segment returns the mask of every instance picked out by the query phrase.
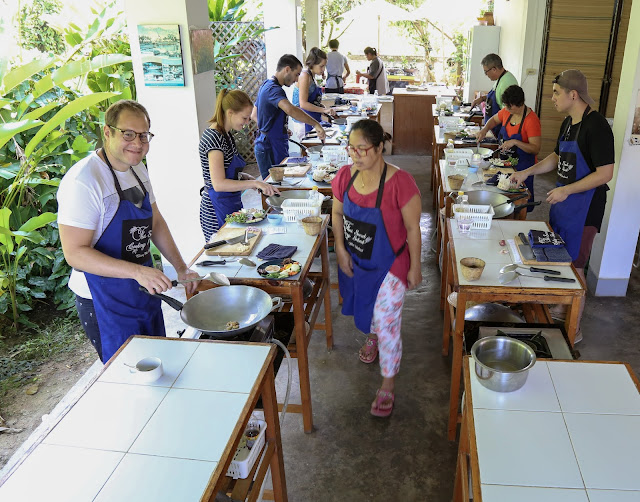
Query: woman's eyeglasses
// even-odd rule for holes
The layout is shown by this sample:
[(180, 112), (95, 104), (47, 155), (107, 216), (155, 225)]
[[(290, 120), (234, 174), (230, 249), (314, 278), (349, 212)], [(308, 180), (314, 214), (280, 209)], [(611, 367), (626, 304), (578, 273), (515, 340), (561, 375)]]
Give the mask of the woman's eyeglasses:
[(351, 145), (350, 144), (347, 148), (347, 149), (350, 155), (351, 154), (355, 153), (356, 155), (360, 157), (365, 156), (367, 155), (369, 150), (371, 150), (375, 146), (371, 146), (367, 148), (358, 148)]
[(138, 133), (132, 130), (123, 130), (114, 126), (109, 125), (109, 127), (116, 130), (121, 132), (123, 137), (125, 141), (129, 142), (133, 141), (137, 137), (139, 137), (142, 143), (149, 143), (154, 136), (154, 134), (147, 132)]

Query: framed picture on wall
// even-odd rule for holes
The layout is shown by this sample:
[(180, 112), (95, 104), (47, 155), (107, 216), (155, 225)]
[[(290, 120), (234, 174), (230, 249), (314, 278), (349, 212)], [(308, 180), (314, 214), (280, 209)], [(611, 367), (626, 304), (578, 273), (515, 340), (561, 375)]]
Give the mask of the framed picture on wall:
[(143, 66), (144, 86), (185, 86), (181, 43), (180, 38), (180, 27), (176, 25), (138, 25), (138, 35)]
[(190, 32), (191, 50), (193, 70), (194, 75), (210, 71), (215, 69), (214, 56), (214, 49), (213, 34), (211, 29), (191, 29)]

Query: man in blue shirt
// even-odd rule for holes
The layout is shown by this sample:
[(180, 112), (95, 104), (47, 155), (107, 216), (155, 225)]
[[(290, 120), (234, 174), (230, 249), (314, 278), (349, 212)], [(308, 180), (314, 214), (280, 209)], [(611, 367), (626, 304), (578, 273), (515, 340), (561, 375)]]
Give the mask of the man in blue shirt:
[(252, 114), (252, 119), (257, 121), (258, 129), (259, 130), (254, 149), (257, 163), (264, 180), (269, 174), (269, 169), (272, 165), (280, 163), (284, 159), (289, 156), (287, 121), (287, 115), (299, 121), (313, 126), (317, 133), (320, 140), (324, 140), (326, 135), (324, 130), (318, 121), (312, 118), (302, 110), (291, 103), (287, 98), (282, 86), (290, 86), (297, 81), (302, 69), (302, 63), (294, 55), (286, 54), (279, 59), (275, 75), (262, 84)]

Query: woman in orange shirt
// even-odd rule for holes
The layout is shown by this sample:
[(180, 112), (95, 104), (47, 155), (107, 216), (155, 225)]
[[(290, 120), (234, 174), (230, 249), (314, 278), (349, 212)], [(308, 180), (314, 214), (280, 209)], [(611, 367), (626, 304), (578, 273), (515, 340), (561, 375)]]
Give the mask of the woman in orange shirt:
[[(515, 169), (521, 171), (530, 167), (537, 163), (536, 155), (539, 153), (541, 144), (541, 130), (540, 121), (536, 113), (524, 104), (525, 99), (523, 89), (515, 84), (506, 89), (502, 96), (503, 108), (488, 121), (477, 136), (478, 141), (482, 140), (491, 128), (501, 125), (499, 137), (501, 144), (500, 148), (502, 157), (513, 157), (519, 159)], [(529, 202), (534, 201), (533, 175), (524, 182), (531, 195)], [(527, 211), (534, 210), (530, 206)]]

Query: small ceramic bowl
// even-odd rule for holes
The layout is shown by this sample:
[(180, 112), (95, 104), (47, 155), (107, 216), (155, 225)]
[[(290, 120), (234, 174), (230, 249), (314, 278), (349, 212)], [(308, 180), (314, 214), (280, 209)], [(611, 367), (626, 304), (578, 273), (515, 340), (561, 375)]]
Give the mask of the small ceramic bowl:
[(281, 214), (268, 214), (267, 217), (269, 222), (274, 225), (280, 225), (282, 222), (283, 215)]

